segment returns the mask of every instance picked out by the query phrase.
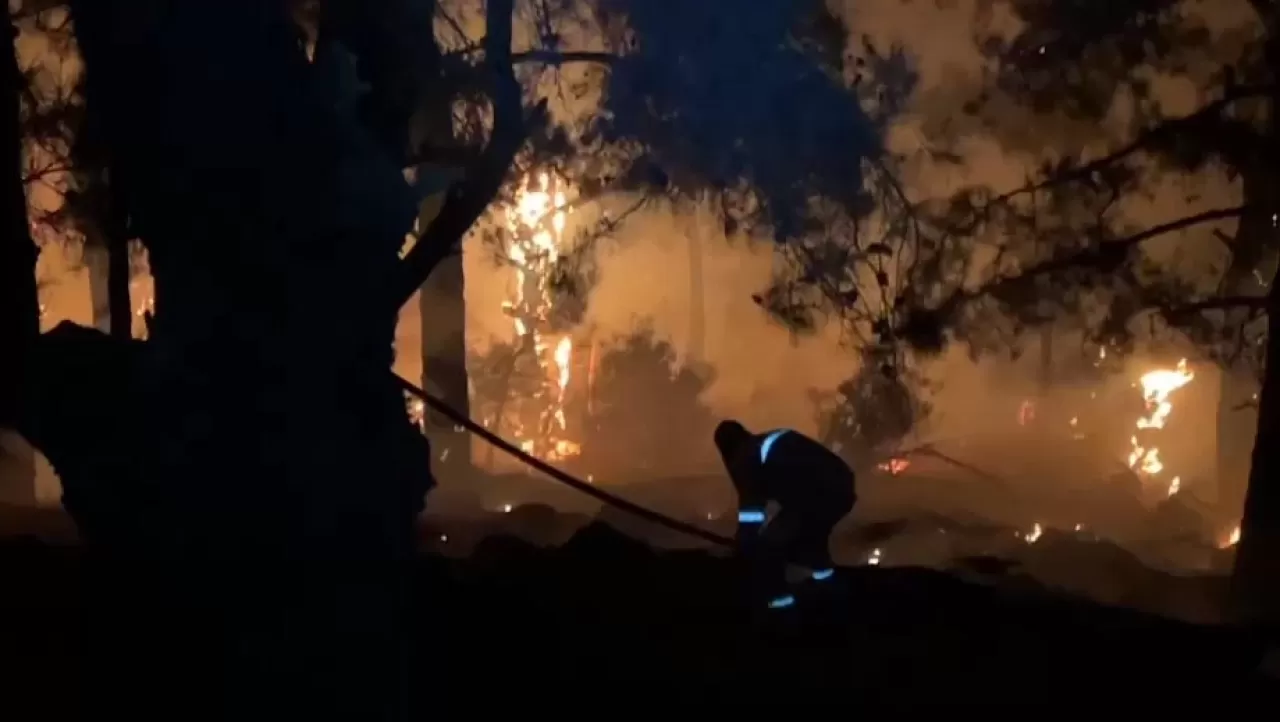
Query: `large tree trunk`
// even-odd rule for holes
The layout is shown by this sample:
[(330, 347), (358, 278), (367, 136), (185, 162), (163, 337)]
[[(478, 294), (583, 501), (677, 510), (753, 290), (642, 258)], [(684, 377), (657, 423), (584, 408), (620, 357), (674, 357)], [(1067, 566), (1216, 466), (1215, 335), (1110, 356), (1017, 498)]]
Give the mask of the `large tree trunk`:
[[(1254, 436), (1258, 416), (1252, 400), (1258, 389), (1256, 370), (1244, 361), (1224, 364), (1221, 374), (1217, 415), (1217, 506), (1221, 521), (1228, 522), (1239, 518), (1247, 489)], [(1275, 184), (1272, 179), (1278, 169), (1258, 166), (1243, 173), (1243, 201), (1259, 210), (1242, 218), (1232, 243), (1232, 257), (1218, 293), (1224, 296), (1259, 296), (1267, 291), (1260, 279), (1271, 273), (1274, 253), (1269, 250), (1274, 244), (1276, 229), (1267, 209), (1280, 209), (1280, 198), (1275, 197)], [(1229, 311), (1224, 320), (1227, 328), (1242, 330), (1248, 319), (1248, 311)]]
[[(419, 290), (422, 381), (423, 387), (463, 414), (470, 416), (469, 374), (467, 366), (466, 303), (463, 250), (460, 245), (457, 253), (447, 257), (438, 265)], [(469, 433), (458, 429), (454, 422), (429, 408), (424, 417), (426, 430), (435, 451), (438, 468), (453, 478), (465, 477), (472, 468), (471, 439)], [(415, 119), (414, 144), (437, 148), (452, 148), (455, 144), (451, 98), (455, 89), (439, 85), (423, 104)], [(420, 211), (418, 228), (426, 230), (440, 212), (444, 197), (440, 194), (428, 197)], [(430, 36), (421, 41), (433, 61), (439, 58), (439, 49)], [(420, 175), (445, 173), (446, 169), (430, 166), (420, 167)]]
[(104, 239), (97, 238), (86, 244), (83, 253), (89, 283), (93, 317), (93, 327), (116, 338), (127, 340), (132, 337), (133, 311), (129, 284), (131, 275), (127, 241), (113, 242), (110, 249)]
[(117, 228), (110, 232), (107, 277), (107, 291), (109, 315), (108, 333), (116, 339), (131, 339), (133, 327), (133, 307), (130, 286), (132, 272), (130, 254), (130, 243), (122, 228)]
[[(19, 121), (19, 98), (23, 80), (19, 71), (15, 46), (16, 28), (7, 23), (10, 34), (6, 46), (7, 58), (0, 69), (0, 98), (4, 99), (0, 112), (0, 183), (0, 350), (0, 430), (16, 428), (27, 385), (24, 381), (33, 346), (39, 333), (40, 316), (36, 274), (37, 248), (31, 237), (22, 175), (23, 141)], [(26, 503), (35, 501), (35, 480), (34, 461), (27, 445), (10, 438), (0, 450), (0, 495), (5, 501)]]
[(1272, 287), (1268, 319), (1267, 362), (1257, 408), (1258, 420), (1241, 528), (1241, 537), (1236, 549), (1236, 557), (1232, 576), (1230, 610), (1232, 617), (1239, 621), (1280, 625), (1280, 364), (1273, 363), (1280, 358), (1280, 294)]
[[(465, 282), (462, 253), (460, 252), (441, 262), (421, 289), (419, 298), (421, 323), (423, 387), (453, 408), (470, 417), (469, 381), (467, 367)], [(426, 430), (436, 454), (436, 467), (453, 478), (465, 477), (472, 465), (470, 435), (448, 418), (428, 409), (424, 417)]]
[[(394, 162), (324, 95), (280, 4), (249, 0), (191, 0), (181, 4), (127, 0), (73, 0), (72, 7), (86, 68), (88, 108), (113, 151), (111, 177), (132, 225), (149, 249), (157, 311), (147, 344), (121, 344), (67, 331), (48, 343), (40, 392), (49, 396), (31, 426), (64, 482), (65, 503), (113, 582), (101, 594), (126, 594), (123, 602), (102, 609), (161, 611), (182, 626), (152, 639), (182, 641), (150, 650), (183, 684), (169, 693), (185, 697), (181, 717), (198, 698), (207, 713), (231, 719), (296, 718), (394, 719), (407, 715), (405, 575), (414, 544), (413, 525), (429, 482), (429, 451), (406, 417), (402, 398), (390, 372), (396, 307), (387, 294), (416, 204)], [(103, 392), (77, 406), (52, 375), (78, 363), (92, 368)], [(101, 416), (123, 398), (127, 412), (110, 423), (136, 450), (122, 459), (112, 444), (75, 430), (103, 427)], [(117, 622), (123, 636), (96, 672), (118, 667), (122, 649), (144, 661), (135, 630)], [(151, 680), (126, 703), (157, 702), (163, 686)], [(213, 671), (183, 664), (212, 659)], [(159, 628), (143, 611), (132, 620)], [(130, 685), (107, 685), (119, 697)]]
[[(1267, 107), (1265, 151), (1243, 175), (1245, 200), (1251, 211), (1242, 219), (1234, 249), (1233, 270), (1240, 274), (1268, 273), (1272, 281), (1267, 291), (1266, 358), (1256, 411), (1257, 421), (1247, 485), (1243, 498), (1243, 512), (1230, 589), (1229, 612), (1237, 621), (1260, 622), (1280, 629), (1280, 287), (1280, 273), (1258, 267), (1274, 256), (1275, 214), (1280, 213), (1280, 183), (1276, 183), (1280, 165), (1280, 93), (1272, 91)], [(1275, 4), (1257, 5), (1267, 34), (1265, 54), (1271, 79), (1280, 78), (1280, 31)]]

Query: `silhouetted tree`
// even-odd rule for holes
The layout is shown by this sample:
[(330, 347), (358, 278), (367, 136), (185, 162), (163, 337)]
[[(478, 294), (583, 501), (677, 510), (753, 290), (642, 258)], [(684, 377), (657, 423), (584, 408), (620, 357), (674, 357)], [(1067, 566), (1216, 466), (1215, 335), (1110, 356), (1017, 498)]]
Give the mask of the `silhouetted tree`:
[[(62, 188), (71, 165), (70, 149), (71, 129), (76, 123), (81, 105), (75, 91), (74, 82), (61, 72), (69, 35), (65, 12), (57, 13), (57, 4), (41, 0), (27, 0), (18, 5), (15, 12), (15, 30), (28, 49), (18, 70), (22, 83), (19, 95), (18, 121), (21, 137), (21, 178), (28, 193), (37, 186), (56, 191)], [(35, 501), (35, 463), (28, 444), (9, 437), (0, 452), (4, 469), (0, 474), (6, 488), (0, 495), (9, 500), (30, 503)], [(31, 233), (43, 243), (64, 241), (60, 220), (42, 212), (31, 218)], [(48, 47), (48, 57), (35, 57), (32, 47)]]
[(860, 367), (853, 377), (841, 383), (833, 393), (819, 398), (821, 411), (820, 424), (822, 441), (855, 464), (869, 464), (892, 453), (915, 429), (918, 422), (927, 416), (930, 406), (925, 395), (928, 385), (904, 356), (909, 350), (890, 346), (875, 345), (862, 348)]
[[(390, 368), (396, 314), (501, 193), (513, 165), (544, 157), (612, 159), (598, 168), (618, 189), (715, 187), (732, 193), (753, 216), (792, 236), (813, 194), (847, 205), (855, 200), (863, 155), (875, 152), (877, 131), (844, 85), (829, 76), (793, 30), (816, 1), (599, 4), (596, 8), (608, 47), (606, 108), (572, 134), (552, 122), (539, 102), (529, 110), (517, 65), (554, 66), (575, 58), (550, 32), (526, 52), (513, 50), (513, 0), (490, 0), (484, 7), (485, 35), (476, 47), (448, 56), (422, 41), (436, 5), (428, 0), (329, 0), (320, 4), (312, 37), (301, 31), (290, 6), (253, 0), (195, 0), (181, 4), (70, 0), (75, 37), (85, 65), (85, 127), (108, 181), (111, 214), (145, 245), (155, 283), (156, 312), (145, 343), (66, 325), (41, 336), (21, 177), (10, 170), (1, 338), (7, 353), (2, 418), (43, 450), (63, 480), (65, 506), (105, 567), (141, 573), (100, 591), (137, 600), (168, 586), (169, 611), (217, 632), (193, 641), (185, 654), (217, 659), (225, 679), (186, 675), (185, 699), (216, 698), (225, 716), (324, 716), (404, 718), (410, 702), (404, 577), (414, 545), (413, 525), (431, 483), (430, 452), (408, 417)], [(474, 142), (460, 149), (432, 147), (412, 133), (418, 110), (459, 98), (483, 99), (489, 121), (456, 133)], [(402, 257), (402, 247), (426, 196), (443, 190), (441, 205)], [(461, 166), (453, 180), (420, 171), (426, 165)], [(21, 160), (18, 128), (10, 126), (11, 170)], [(17, 98), (23, 88), (15, 70), (6, 97)], [(725, 105), (728, 81), (741, 92), (734, 107)], [(406, 182), (404, 168), (419, 166), (416, 185)]]
[[(996, 5), (1013, 11), (1021, 30), (1011, 39), (993, 25), (981, 40), (987, 61), (984, 81), (964, 106), (980, 124), (967, 128), (992, 130), (1006, 146), (1045, 159), (1027, 185), (1008, 192), (976, 185), (942, 201), (917, 204), (914, 214), (927, 228), (922, 252), (897, 303), (903, 310), (893, 324), (896, 337), (935, 350), (950, 337), (979, 346), (1008, 345), (1026, 328), (1068, 321), (1098, 343), (1126, 346), (1143, 321), (1187, 335), (1234, 373), (1271, 355), (1273, 313), (1269, 314), (1275, 265), (1276, 170), (1280, 148), (1274, 125), (1277, 47), (1275, 3), (1249, 2), (1254, 14), (1245, 25), (1215, 37), (1204, 23), (1207, 6), (1168, 0), (1108, 4), (1060, 0), (1014, 0), (979, 4), (987, 19)], [(1247, 616), (1272, 616), (1280, 603), (1280, 489), (1274, 482), (1280, 460), (1273, 452), (1280, 412), (1271, 373), (1265, 370), (1258, 405), (1258, 421), (1233, 587), (1236, 610)], [(1128, 201), (1144, 198), (1170, 174), (1216, 170), (1238, 180), (1243, 202), (1186, 213), (1137, 228), (1124, 216)], [(1175, 75), (1194, 86), (1199, 107), (1185, 115), (1171, 115), (1150, 81), (1153, 74)], [(1127, 136), (1113, 139), (1098, 130), (1119, 98), (1132, 110)], [(1156, 264), (1144, 247), (1179, 233), (1183, 249), (1170, 263)], [(1226, 389), (1224, 408), (1235, 408), (1238, 382)], [(1189, 206), (1199, 200), (1194, 190), (1185, 198)]]

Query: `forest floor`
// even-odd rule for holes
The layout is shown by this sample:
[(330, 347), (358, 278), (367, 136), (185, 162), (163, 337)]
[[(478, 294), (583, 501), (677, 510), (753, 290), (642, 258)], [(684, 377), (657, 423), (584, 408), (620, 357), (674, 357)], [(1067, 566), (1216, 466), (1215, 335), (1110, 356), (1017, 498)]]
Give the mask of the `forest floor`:
[[(941, 571), (912, 567), (844, 566), (821, 597), (804, 597), (791, 609), (754, 618), (740, 602), (731, 562), (701, 550), (659, 551), (595, 522), (557, 546), (536, 546), (509, 535), (489, 536), (461, 559), (426, 553), (420, 561), (418, 603), (424, 623), (419, 648), (427, 662), (422, 689), (442, 704), (465, 704), (492, 695), (532, 700), (532, 707), (659, 704), (670, 710), (704, 702), (912, 710), (949, 708), (1029, 711), (1056, 717), (1066, 712), (1138, 710), (1148, 714), (1194, 709), (1218, 713), (1256, 713), (1280, 698), (1280, 680), (1263, 673), (1263, 656), (1280, 645), (1256, 630), (1192, 624), (1092, 602), (1039, 586), (980, 583)], [(0, 649), (8, 692), (0, 700), (0, 719), (64, 719), (84, 704), (71, 683), (85, 644), (82, 558), (74, 546), (25, 538), (0, 541), (0, 616), (5, 627)], [(8, 714), (4, 708), (41, 711), (38, 718)]]

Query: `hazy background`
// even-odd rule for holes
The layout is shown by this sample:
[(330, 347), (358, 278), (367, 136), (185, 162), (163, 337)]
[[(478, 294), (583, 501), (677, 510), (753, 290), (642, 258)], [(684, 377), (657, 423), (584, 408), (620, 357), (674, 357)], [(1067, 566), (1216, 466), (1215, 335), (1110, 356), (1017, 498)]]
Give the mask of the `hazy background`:
[[(787, 426), (813, 433), (818, 427), (813, 392), (829, 391), (856, 370), (854, 351), (843, 346), (833, 328), (799, 339), (767, 317), (750, 299), (767, 284), (775, 260), (768, 247), (739, 239), (728, 243), (720, 229), (704, 223), (702, 240), (705, 305), (705, 360), (716, 376), (703, 398), (717, 416), (736, 417), (755, 427)], [(689, 220), (658, 213), (635, 214), (615, 237), (602, 246), (599, 284), (592, 290), (584, 327), (596, 340), (623, 336), (647, 323), (683, 357), (688, 352), (690, 328)], [(921, 83), (909, 117), (892, 133), (891, 144), (905, 150), (926, 141), (940, 114), (959, 113), (955, 103), (975, 81), (979, 59), (971, 40), (974, 1), (846, 0), (852, 26), (882, 45), (901, 44), (916, 61)], [(976, 363), (964, 347), (953, 347), (927, 368), (939, 383), (934, 415), (921, 432), (930, 439), (1006, 433), (1022, 400), (1034, 393), (1039, 362), (988, 358)], [(906, 169), (906, 186), (915, 197), (941, 194), (963, 183), (986, 182), (998, 188), (1013, 188), (1025, 180), (1031, 159), (1005, 154), (993, 140), (975, 134), (961, 146), (967, 161), (962, 169), (915, 162)], [(1198, 378), (1180, 396), (1164, 445), (1177, 448), (1185, 479), (1210, 477), (1215, 446), (1212, 423), (1217, 394), (1216, 371), (1192, 359)], [(491, 251), (472, 239), (465, 248), (469, 343), (479, 352), (496, 340), (511, 341), (511, 323), (499, 306), (511, 291), (511, 272), (494, 264)], [(78, 250), (46, 245), (40, 263), (46, 326), (65, 319), (87, 324), (93, 322), (87, 279)], [(1223, 205), (1234, 197), (1236, 188), (1219, 178), (1171, 179), (1168, 190), (1129, 210), (1136, 222), (1150, 222), (1188, 212), (1182, 188), (1194, 181), (1205, 206)], [(416, 300), (406, 306), (397, 335), (397, 371), (415, 382), (421, 378), (419, 314)], [(1173, 112), (1190, 107), (1195, 100), (1184, 86), (1167, 82), (1162, 89)], [(1218, 0), (1212, 4), (1218, 21), (1228, 26), (1245, 0)], [(56, 480), (43, 468), (38, 485), (41, 501), (57, 501)], [(1151, 365), (1145, 358), (1130, 359), (1130, 372), (1115, 382), (1122, 389)], [(135, 284), (135, 305), (148, 296), (145, 278)], [(1116, 99), (1116, 128), (1123, 127), (1125, 99)], [(662, 409), (637, 409), (663, 424)], [(1117, 460), (1126, 453), (1125, 438), (1117, 438)], [(1177, 240), (1169, 239), (1152, 249), (1158, 255)]]

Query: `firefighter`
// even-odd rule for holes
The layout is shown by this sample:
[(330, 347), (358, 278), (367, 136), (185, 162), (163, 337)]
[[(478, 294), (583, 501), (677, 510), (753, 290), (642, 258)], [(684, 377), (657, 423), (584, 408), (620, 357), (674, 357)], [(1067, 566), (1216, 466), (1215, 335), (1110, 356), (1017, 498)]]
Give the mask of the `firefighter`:
[[(737, 544), (740, 554), (752, 568), (754, 593), (768, 599), (769, 608), (785, 608), (796, 602), (787, 584), (786, 574), (788, 563), (810, 569), (809, 579), (820, 582), (833, 577), (834, 569), (829, 550), (829, 537), (836, 524), (852, 510), (856, 499), (854, 472), (843, 459), (820, 443), (791, 429), (776, 429), (763, 434), (753, 434), (737, 421), (727, 420), (718, 425), (713, 438), (739, 497)], [(777, 512), (769, 519), (766, 506), (775, 505)]]

